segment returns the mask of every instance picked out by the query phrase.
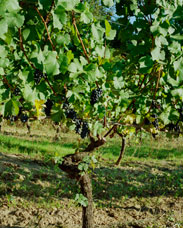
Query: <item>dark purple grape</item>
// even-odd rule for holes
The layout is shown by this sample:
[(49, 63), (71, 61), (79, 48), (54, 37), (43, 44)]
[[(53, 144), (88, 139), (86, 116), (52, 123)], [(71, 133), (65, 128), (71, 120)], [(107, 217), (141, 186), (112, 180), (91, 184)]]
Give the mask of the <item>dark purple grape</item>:
[(48, 99), (45, 104), (46, 108), (45, 106), (44, 111), (46, 115), (46, 116), (50, 116), (51, 114), (51, 110), (54, 103), (52, 100)]
[(152, 123), (156, 129), (159, 129), (159, 124), (158, 119), (156, 114), (152, 114), (151, 117), (155, 118), (154, 119), (152, 122)]
[(44, 73), (38, 69), (36, 69), (34, 73), (34, 80), (36, 84), (39, 84), (41, 80), (41, 79), (46, 77), (46, 74), (42, 74)]
[(144, 121), (145, 126), (146, 125), (150, 125), (150, 122), (148, 118), (145, 118)]
[(15, 122), (16, 120), (16, 116), (12, 115), (9, 115), (5, 118), (8, 120), (10, 120), (10, 122)]
[(81, 133), (81, 129), (82, 121), (79, 119), (75, 119), (75, 126), (76, 124), (75, 130), (77, 134), (80, 134)]
[(69, 118), (73, 120), (75, 120), (77, 116), (76, 111), (75, 113), (74, 109), (68, 109), (70, 108), (66, 109), (65, 113), (67, 118)]
[(88, 136), (89, 132), (89, 127), (87, 122), (85, 120), (82, 125), (82, 128), (80, 136), (81, 134), (81, 138), (84, 138)]
[(21, 122), (26, 123), (28, 120), (28, 116), (26, 114), (22, 114), (20, 117)]
[(68, 108), (69, 110), (69, 104), (67, 100), (63, 103), (63, 109), (67, 110)]
[(98, 89), (94, 89), (91, 94), (90, 100), (90, 104), (93, 105), (98, 102), (98, 101), (102, 94), (102, 89), (100, 88), (96, 88)]
[(13, 93), (15, 96), (19, 96), (21, 92), (19, 88), (17, 87), (16, 87), (13, 92)]

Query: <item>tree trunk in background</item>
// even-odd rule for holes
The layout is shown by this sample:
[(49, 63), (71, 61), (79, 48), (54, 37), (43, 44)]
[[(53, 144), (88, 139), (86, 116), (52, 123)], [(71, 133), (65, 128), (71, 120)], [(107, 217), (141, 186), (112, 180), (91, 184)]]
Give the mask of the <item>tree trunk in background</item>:
[(118, 160), (116, 161), (116, 165), (119, 165), (124, 154), (126, 144), (126, 140), (125, 137), (122, 137), (122, 144), (120, 154)]

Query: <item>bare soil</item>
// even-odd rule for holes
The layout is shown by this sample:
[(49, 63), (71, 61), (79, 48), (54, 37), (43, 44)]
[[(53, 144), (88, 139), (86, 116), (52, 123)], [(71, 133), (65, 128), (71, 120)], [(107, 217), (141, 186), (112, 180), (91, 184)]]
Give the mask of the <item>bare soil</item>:
[[(94, 204), (95, 208), (94, 215), (96, 228), (183, 228), (183, 163), (172, 161), (130, 161), (122, 163), (120, 167), (105, 165), (98, 167), (92, 175)], [(70, 180), (63, 172), (58, 170), (52, 164), (46, 164), (40, 160), (21, 155), (12, 155), (0, 153), (0, 228), (7, 228), (11, 227), (18, 228), (33, 228), (37, 227), (42, 228), (81, 228), (81, 207), (77, 205), (73, 199), (78, 190), (77, 184), (74, 180)]]

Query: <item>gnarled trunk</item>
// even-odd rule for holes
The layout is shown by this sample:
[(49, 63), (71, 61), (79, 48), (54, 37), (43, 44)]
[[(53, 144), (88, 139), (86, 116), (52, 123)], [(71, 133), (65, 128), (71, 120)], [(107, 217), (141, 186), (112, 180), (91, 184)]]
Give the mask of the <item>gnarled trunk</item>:
[(82, 228), (94, 228), (93, 208), (92, 188), (91, 180), (88, 174), (84, 174), (86, 175), (81, 176), (80, 181), (80, 185), (82, 194), (88, 199), (88, 203), (87, 207), (83, 207), (82, 210), (83, 211), (82, 216)]
[(70, 154), (65, 156), (64, 159), (63, 163), (59, 165), (60, 168), (68, 174), (70, 178), (79, 180), (80, 185), (82, 194), (87, 198), (88, 202), (88, 203), (87, 207), (82, 207), (82, 228), (94, 228), (93, 208), (92, 188), (92, 186), (90, 178), (88, 174), (89, 173), (87, 173), (82, 176), (80, 174), (80, 170), (78, 169), (78, 165), (83, 159), (87, 154), (88, 153), (80, 153), (76, 154)]

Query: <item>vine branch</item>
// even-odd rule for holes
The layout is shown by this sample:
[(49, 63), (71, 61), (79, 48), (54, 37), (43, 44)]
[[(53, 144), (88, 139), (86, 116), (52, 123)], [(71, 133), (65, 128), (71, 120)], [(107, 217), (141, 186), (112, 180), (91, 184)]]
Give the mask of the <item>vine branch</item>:
[(80, 35), (80, 33), (77, 27), (75, 16), (75, 14), (73, 10), (72, 12), (72, 22), (77, 34), (79, 40), (80, 40), (84, 53), (85, 56), (89, 64), (90, 62), (89, 57), (86, 50), (85, 46), (82, 39)]
[(45, 20), (37, 7), (34, 7), (34, 8), (37, 12), (41, 19), (44, 25), (47, 32), (48, 37), (48, 41), (49, 40), (53, 50), (55, 51), (56, 50), (54, 45), (52, 41), (48, 30), (47, 23)]
[(149, 113), (152, 107), (153, 103), (153, 102), (155, 99), (157, 91), (159, 87), (159, 83), (161, 75), (162, 70), (160, 68), (158, 72), (158, 76), (157, 80), (156, 85), (153, 96), (153, 101), (152, 99), (151, 105), (148, 112)]
[(3, 80), (7, 85), (11, 91), (12, 93), (14, 90), (14, 88), (10, 85), (8, 80), (7, 79), (4, 75), (2, 75), (3, 79)]
[(22, 35), (21, 28), (19, 28), (18, 31), (19, 33), (20, 47), (24, 54), (24, 55), (26, 58), (28, 62), (31, 66), (32, 68), (36, 70), (36, 68), (33, 64), (29, 59), (26, 53), (24, 48)]

